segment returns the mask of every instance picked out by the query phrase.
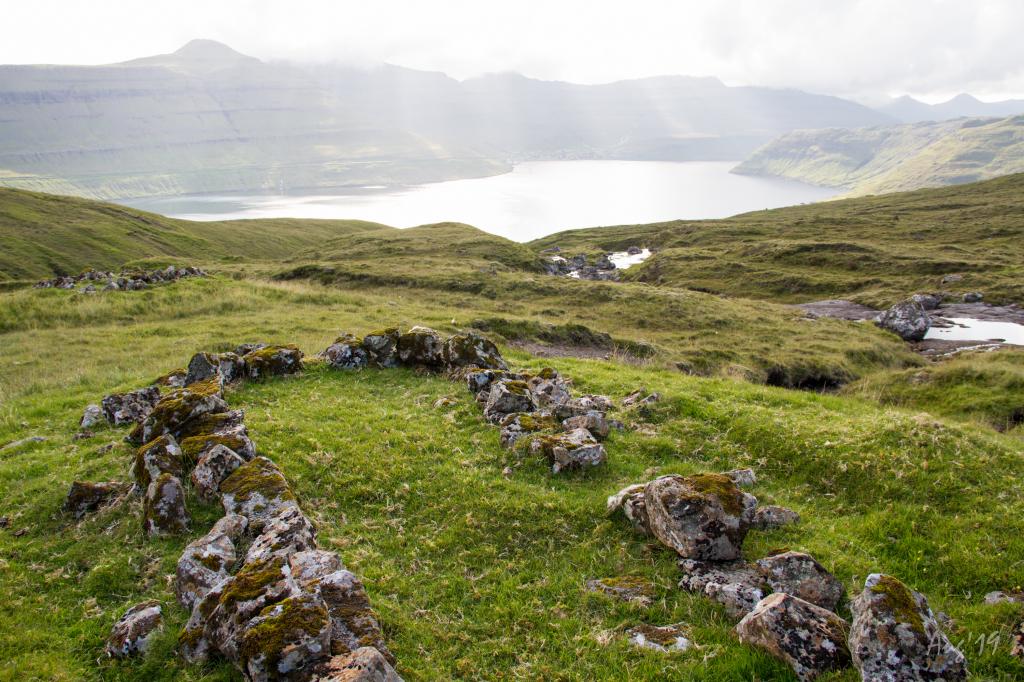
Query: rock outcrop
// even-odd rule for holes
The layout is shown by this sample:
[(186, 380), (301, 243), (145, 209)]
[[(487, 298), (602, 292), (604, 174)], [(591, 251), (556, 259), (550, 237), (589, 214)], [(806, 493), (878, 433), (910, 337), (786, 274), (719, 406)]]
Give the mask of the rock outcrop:
[(924, 307), (920, 302), (912, 299), (895, 304), (876, 318), (876, 324), (882, 328), (891, 331), (907, 341), (920, 341), (924, 338), (931, 324), (931, 319)]

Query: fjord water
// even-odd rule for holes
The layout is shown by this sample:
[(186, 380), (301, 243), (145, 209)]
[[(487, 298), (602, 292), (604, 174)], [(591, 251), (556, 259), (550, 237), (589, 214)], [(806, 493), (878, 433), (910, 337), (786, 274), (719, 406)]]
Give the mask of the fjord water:
[(732, 162), (568, 161), (519, 163), (511, 173), (484, 178), (450, 181), (403, 188), (363, 187), (342, 193), (299, 195), (190, 195), (166, 198), (125, 200), (131, 206), (175, 217), (199, 221), (271, 217), (361, 219), (401, 227), (448, 221), (462, 222), (517, 241), (526, 241), (566, 229), (611, 225), (648, 223), (679, 219), (720, 218), (751, 211), (825, 200), (839, 191), (791, 181), (731, 174)]

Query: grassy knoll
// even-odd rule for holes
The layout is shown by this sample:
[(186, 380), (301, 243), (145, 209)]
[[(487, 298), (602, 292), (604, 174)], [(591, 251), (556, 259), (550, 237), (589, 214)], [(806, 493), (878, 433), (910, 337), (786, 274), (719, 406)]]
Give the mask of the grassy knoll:
[[(638, 365), (596, 360), (539, 359), (505, 348), (513, 363), (538, 368), (543, 361), (575, 378), (578, 390), (620, 397), (640, 384), (665, 396), (648, 417), (618, 414), (636, 428), (611, 436), (607, 468), (555, 478), (539, 462), (506, 453), (461, 385), (403, 370), (342, 373), (313, 364), (301, 377), (242, 387), (228, 395), (230, 405), (244, 408), (257, 447), (280, 464), (320, 532), (321, 543), (339, 551), (349, 567), (364, 578), (402, 673), (409, 680), (486, 679), (652, 679), (713, 680), (793, 679), (786, 667), (736, 641), (725, 613), (709, 601), (680, 592), (671, 554), (633, 534), (625, 521), (604, 516), (604, 498), (625, 484), (661, 474), (753, 466), (759, 471), (758, 498), (796, 508), (805, 520), (791, 529), (749, 535), (745, 551), (753, 559), (780, 545), (810, 551), (854, 591), (871, 570), (891, 572), (922, 591), (957, 622), (953, 640), (966, 640), (972, 669), (979, 679), (1019, 679), (1024, 668), (1008, 655), (1008, 631), (1020, 614), (1012, 607), (981, 606), (981, 594), (1024, 584), (1024, 467), (1019, 440), (973, 424), (953, 423), (855, 399), (687, 376), (657, 360)], [(361, 333), (386, 322), (454, 328), (450, 319), (500, 309), (509, 317), (524, 316), (542, 299), (515, 300), (434, 290), (217, 279), (186, 281), (144, 292), (87, 297), (67, 292), (32, 290), (0, 294), (4, 371), (0, 373), (0, 444), (37, 434), (48, 440), (0, 452), (0, 513), (11, 521), (0, 533), (0, 679), (237, 680), (225, 664), (187, 667), (173, 655), (175, 633), (184, 620), (166, 581), (187, 538), (146, 541), (141, 534), (138, 502), (131, 501), (75, 524), (56, 512), (72, 479), (128, 479), (130, 455), (117, 429), (101, 429), (93, 440), (72, 440), (82, 407), (112, 390), (135, 387), (184, 362), (197, 349), (223, 349), (248, 340), (295, 341), (309, 354), (323, 348), (340, 329)], [(169, 623), (148, 659), (124, 663), (107, 661), (100, 648), (111, 624), (128, 605), (151, 596), (164, 602)], [(637, 651), (627, 646), (621, 632), (635, 623), (687, 622), (700, 649), (670, 657)], [(658, 599), (647, 609), (583, 592), (586, 578), (643, 575), (658, 585)], [(217, 512), (189, 499), (195, 517), (193, 537), (205, 532)], [(627, 330), (635, 323), (622, 306), (614, 329)], [(742, 338), (723, 321), (721, 330), (734, 345)], [(441, 395), (457, 399), (452, 407), (432, 408)], [(579, 293), (587, 301), (603, 290), (596, 285)], [(979, 653), (976, 638), (992, 634), (994, 639)], [(851, 671), (825, 679), (853, 681)], [(628, 286), (622, 292), (645, 292), (653, 288)]]
[(966, 353), (952, 359), (930, 364), (924, 367), (900, 371), (875, 373), (845, 388), (846, 393), (871, 399), (887, 405), (895, 405), (928, 411), (933, 414), (970, 419), (1001, 431), (1014, 433), (1024, 436), (1024, 398), (1024, 350), (1005, 350), (993, 353)]
[[(625, 273), (628, 279), (672, 287), (684, 287), (731, 295), (791, 302), (843, 297), (874, 305), (888, 305), (916, 291), (949, 290), (956, 293), (979, 289), (992, 301), (1024, 301), (1024, 173), (975, 184), (806, 205), (744, 214), (723, 220), (674, 222), (566, 231), (530, 243), (538, 250), (557, 245), (569, 253), (598, 250), (613, 251), (636, 245), (658, 250), (654, 256)], [(943, 286), (940, 278), (951, 273), (963, 274), (963, 281)]]

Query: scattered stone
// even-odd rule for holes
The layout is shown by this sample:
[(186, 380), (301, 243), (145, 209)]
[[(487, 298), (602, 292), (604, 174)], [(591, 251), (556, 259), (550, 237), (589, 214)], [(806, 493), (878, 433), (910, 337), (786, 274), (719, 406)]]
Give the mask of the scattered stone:
[(825, 672), (844, 669), (850, 662), (850, 654), (846, 643), (848, 627), (846, 622), (833, 613), (796, 597), (782, 593), (775, 593), (760, 601), (753, 610), (742, 619), (735, 628), (741, 642), (760, 647), (791, 666), (801, 681), (811, 680)]
[(532, 394), (525, 382), (517, 380), (506, 380), (502, 379), (491, 384), (487, 402), (484, 408), (484, 417), (493, 423), (499, 423), (507, 414), (535, 411), (537, 407)]
[(854, 664), (859, 670), (863, 680), (883, 680), (895, 682), (923, 680), (940, 680), (953, 681), (967, 679), (967, 665), (963, 654), (951, 644), (934, 617), (924, 596), (912, 590), (894, 577), (878, 573), (867, 576), (863, 592), (850, 604), (853, 618), (849, 639), (849, 644)]
[(84, 409), (79, 425), (80, 429), (90, 429), (104, 419), (103, 411), (99, 405), (91, 404)]
[(894, 305), (877, 317), (875, 321), (878, 326), (893, 332), (906, 341), (919, 341), (924, 338), (931, 324), (931, 320), (925, 308), (919, 303), (912, 300), (908, 300)]
[(683, 557), (704, 561), (726, 561), (739, 558), (741, 545), (750, 527), (757, 499), (741, 491), (729, 477), (722, 474), (705, 473), (688, 476), (671, 475), (652, 480), (645, 488), (645, 504), (652, 534), (665, 545), (673, 549)]
[(1008, 593), (1001, 591), (988, 592), (984, 597), (984, 603), (988, 605), (992, 605), (1004, 603), (1024, 603), (1024, 593), (1020, 592), (1014, 592)]
[(244, 459), (231, 449), (218, 443), (205, 452), (199, 459), (190, 476), (191, 483), (198, 497), (205, 501), (215, 500), (220, 491), (220, 484), (225, 479), (236, 469), (244, 464)]
[(180, 480), (175, 476), (168, 473), (161, 473), (151, 481), (146, 490), (143, 523), (143, 528), (147, 536), (187, 533), (189, 522), (189, 516), (185, 506), (185, 494)]
[(724, 473), (737, 485), (742, 488), (749, 488), (756, 485), (757, 479), (754, 469), (746, 468), (732, 470)]
[(948, 274), (943, 276), (941, 280), (941, 284), (946, 284), (958, 282), (963, 279), (963, 275), (959, 274)]
[(647, 388), (642, 388), (632, 392), (623, 399), (622, 403), (623, 407), (627, 407), (649, 405), (660, 400), (660, 394), (656, 393), (652, 393), (645, 396), (647, 392)]
[(613, 597), (645, 607), (650, 606), (656, 594), (655, 587), (653, 583), (643, 578), (635, 576), (624, 576), (600, 579), (591, 579), (586, 582), (586, 591), (603, 593)]
[(810, 555), (799, 552), (787, 551), (766, 557), (757, 561), (758, 569), (774, 592), (783, 592), (799, 598), (825, 609), (834, 612), (845, 595), (844, 585)]
[(74, 481), (63, 504), (63, 511), (72, 515), (77, 520), (111, 502), (129, 490), (129, 485), (121, 482), (93, 482)]
[(137, 449), (135, 456), (133, 471), (137, 491), (142, 492), (147, 489), (151, 481), (163, 473), (167, 473), (179, 478), (183, 475), (184, 467), (182, 451), (174, 437), (168, 434), (164, 434)]
[(336, 339), (333, 344), (323, 351), (322, 356), (333, 367), (339, 369), (360, 369), (366, 367), (368, 363), (368, 353), (362, 346), (363, 340), (350, 334), (344, 334)]
[(150, 284), (172, 282), (185, 277), (206, 277), (206, 273), (197, 268), (191, 267), (178, 268), (173, 266), (161, 269), (155, 269), (150, 271), (134, 270), (122, 271), (119, 275), (108, 271), (88, 270), (76, 276), (62, 276), (37, 282), (34, 288), (47, 288), (74, 289), (79, 283), (88, 283), (81, 291), (85, 293), (95, 293), (97, 289), (95, 283), (105, 283), (103, 290), (109, 291), (124, 290), (131, 291), (144, 289)]
[(132, 607), (115, 623), (106, 644), (105, 651), (109, 657), (122, 658), (145, 653), (152, 635), (162, 628), (162, 609), (158, 601), (151, 600), (143, 602)]
[(403, 682), (401, 678), (383, 655), (376, 649), (372, 647), (361, 647), (350, 653), (332, 657), (319, 670), (311, 682)]
[(236, 561), (236, 552), (235, 541), (241, 538), (247, 527), (247, 522), (244, 516), (229, 514), (221, 518), (206, 535), (194, 541), (187, 546), (178, 561), (174, 586), (176, 596), (180, 604), (190, 611), (210, 590), (228, 576)]
[(5, 451), (14, 450), (22, 446), (34, 443), (45, 442), (47, 437), (39, 436), (32, 436), (5, 444), (0, 450), (1, 451)]
[(749, 613), (770, 591), (762, 573), (755, 566), (740, 559), (722, 562), (697, 561), (690, 559), (681, 559), (678, 564), (683, 574), (678, 586), (691, 593), (702, 594), (723, 605), (731, 617), (740, 618)]
[(755, 510), (752, 522), (752, 527), (759, 530), (770, 530), (779, 528), (796, 523), (800, 520), (799, 514), (791, 509), (775, 505), (758, 506)]
[(545, 456), (552, 468), (552, 472), (556, 474), (563, 470), (570, 469), (576, 469), (600, 465), (606, 461), (607, 455), (603, 446), (585, 428), (578, 428), (563, 434), (537, 437), (532, 440), (530, 446), (531, 453)]
[(984, 297), (983, 293), (977, 292), (968, 292), (962, 295), (962, 299), (964, 303), (977, 303), (982, 301)]
[(562, 422), (563, 429), (567, 431), (573, 431), (577, 429), (584, 429), (599, 440), (604, 440), (610, 434), (610, 427), (608, 422), (603, 413), (595, 410), (582, 415), (568, 418)]
[(436, 399), (432, 405), (433, 409), (440, 409), (446, 407), (453, 406), (457, 404), (456, 400), (449, 396), (443, 396)]
[(645, 534), (651, 534), (646, 508), (645, 495), (646, 484), (634, 484), (624, 488), (607, 499), (607, 510), (610, 515), (620, 508), (638, 532)]
[(631, 644), (640, 648), (650, 649), (661, 652), (680, 652), (688, 650), (693, 645), (687, 635), (684, 624), (678, 623), (664, 626), (655, 626), (644, 624), (630, 628), (626, 633)]
[(258, 380), (271, 377), (288, 375), (298, 373), (303, 369), (302, 352), (295, 345), (272, 345), (248, 353), (242, 359), (245, 364), (246, 377), (253, 380)]
[(934, 293), (919, 293), (913, 295), (910, 300), (920, 304), (924, 310), (929, 311), (937, 309), (942, 304), (942, 296)]
[(146, 419), (160, 399), (159, 389), (154, 385), (140, 389), (120, 394), (110, 394), (101, 400), (102, 410), (107, 421), (114, 426), (121, 426), (129, 424), (134, 424)]

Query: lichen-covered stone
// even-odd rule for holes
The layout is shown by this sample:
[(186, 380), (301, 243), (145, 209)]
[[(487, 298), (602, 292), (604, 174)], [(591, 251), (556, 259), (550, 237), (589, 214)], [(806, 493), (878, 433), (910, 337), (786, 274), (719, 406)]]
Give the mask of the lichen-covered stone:
[(82, 429), (90, 429), (104, 419), (104, 415), (100, 406), (94, 404), (90, 404), (84, 409), (82, 418), (80, 419), (79, 426)]
[(139, 423), (148, 416), (160, 399), (159, 389), (154, 385), (140, 389), (124, 393), (108, 395), (102, 399), (101, 404), (104, 416), (109, 423), (116, 426), (120, 426)]
[(791, 509), (775, 505), (759, 506), (755, 511), (751, 526), (759, 530), (770, 530), (779, 528), (796, 523), (800, 520), (799, 514)]
[(557, 424), (550, 414), (541, 412), (533, 413), (517, 413), (506, 415), (499, 423), (501, 431), (500, 436), (500, 441), (503, 447), (513, 448), (518, 440), (525, 435), (540, 431), (553, 430)]
[(908, 587), (895, 577), (878, 573), (867, 576), (864, 591), (850, 603), (853, 619), (848, 640), (854, 663), (864, 681), (905, 682), (928, 680), (941, 680), (952, 682), (967, 679), (967, 665), (963, 654), (951, 644), (936, 620), (924, 596)]
[(219, 364), (217, 355), (212, 353), (204, 352), (198, 352), (190, 360), (187, 366), (186, 376), (184, 384), (187, 386), (197, 382), (206, 380), (219, 374)]
[(297, 552), (314, 549), (316, 533), (315, 529), (296, 504), (281, 508), (277, 514), (265, 519), (259, 529), (259, 534), (254, 538), (247, 551), (245, 558), (245, 563), (265, 562), (276, 556), (290, 556)]
[(371, 646), (380, 651), (388, 661), (394, 663), (394, 658), (387, 647), (378, 621), (373, 612), (363, 584), (354, 574), (344, 569), (338, 569), (306, 585), (306, 589), (315, 590), (326, 603), (331, 620), (330, 647), (331, 653), (336, 655), (352, 652), (364, 646)]
[(567, 431), (571, 431), (582, 428), (586, 430), (599, 440), (604, 440), (610, 434), (610, 425), (605, 417), (604, 413), (594, 410), (581, 415), (574, 416), (567, 419), (562, 422), (562, 427)]
[(755, 608), (740, 621), (736, 628), (740, 641), (746, 644), (760, 647), (791, 666), (801, 681), (813, 680), (822, 673), (843, 669), (850, 664), (850, 654), (846, 643), (848, 627), (846, 622), (833, 613), (791, 595), (776, 593), (760, 601)]
[(503, 379), (492, 383), (489, 390), (487, 402), (484, 407), (484, 417), (493, 423), (500, 422), (507, 414), (534, 412), (537, 408), (535, 401), (525, 382), (516, 380), (507, 380)]
[(611, 409), (612, 403), (608, 397), (599, 395), (584, 395), (552, 406), (555, 415), (559, 420), (563, 420), (586, 414), (593, 411), (604, 413)]
[(497, 369), (486, 369), (482, 370), (468, 371), (464, 375), (469, 391), (475, 395), (488, 390), (491, 384), (501, 379), (520, 380), (524, 380), (523, 375), (513, 374), (505, 370)]
[(145, 492), (151, 481), (164, 472), (180, 478), (183, 474), (184, 466), (182, 451), (174, 437), (169, 434), (164, 434), (147, 443), (136, 450), (133, 471), (136, 487), (139, 492)]
[(283, 376), (297, 373), (303, 370), (302, 353), (296, 345), (271, 345), (248, 353), (243, 358), (247, 379), (258, 380), (270, 377)]
[(531, 453), (543, 455), (548, 460), (554, 474), (569, 469), (577, 469), (595, 466), (602, 464), (606, 461), (607, 455), (604, 448), (586, 429), (578, 428), (566, 433), (547, 436), (535, 437), (531, 442), (530, 447)]
[(335, 656), (324, 662), (310, 682), (404, 682), (401, 678), (383, 655), (376, 649), (372, 647), (361, 647), (350, 653)]
[(741, 491), (730, 478), (722, 474), (705, 473), (688, 476), (671, 475), (662, 477), (648, 483), (645, 492), (645, 503), (652, 534), (665, 545), (673, 549), (683, 557), (704, 561), (726, 561), (739, 558), (742, 544), (752, 521), (757, 499)]
[(255, 445), (249, 436), (247, 429), (243, 423), (236, 426), (223, 428), (213, 433), (201, 434), (183, 438), (180, 443), (182, 452), (186, 462), (198, 462), (204, 455), (217, 446), (223, 446), (229, 448), (245, 461), (251, 460), (256, 454)]
[(439, 368), (442, 364), (442, 352), (443, 342), (440, 336), (435, 330), (421, 326), (415, 326), (408, 331), (400, 335), (397, 344), (397, 352), (400, 363), (411, 366), (420, 366), (430, 368)]
[(187, 387), (173, 391), (160, 399), (146, 418), (133, 429), (129, 439), (138, 444), (151, 441), (158, 436), (168, 433), (179, 439), (190, 422), (213, 413), (227, 412), (228, 408), (221, 395), (221, 387), (218, 378), (211, 378), (205, 381), (197, 382)]
[(588, 580), (585, 585), (587, 591), (602, 593), (628, 602), (632, 602), (645, 607), (651, 604), (656, 594), (656, 589), (652, 582), (644, 578), (636, 576), (621, 576), (608, 578)]
[(230, 431), (236, 427), (244, 424), (244, 410), (239, 409), (205, 414), (190, 421), (177, 431), (180, 440), (194, 436), (220, 433)]
[(230, 514), (221, 518), (206, 535), (194, 541), (187, 546), (180, 557), (177, 566), (174, 587), (177, 598), (180, 604), (190, 611), (213, 588), (228, 577), (237, 559), (235, 542), (241, 538), (247, 527), (246, 518), (239, 515)]
[(187, 375), (187, 368), (177, 368), (158, 377), (154, 382), (155, 385), (171, 388), (180, 388), (185, 386), (185, 382)]
[(114, 625), (105, 647), (108, 657), (123, 658), (139, 654), (145, 654), (149, 644), (151, 636), (160, 630), (162, 626), (162, 609), (158, 601), (150, 600), (131, 607)]
[(190, 479), (194, 490), (199, 498), (205, 501), (211, 501), (216, 499), (220, 491), (220, 483), (245, 462), (235, 451), (223, 445), (217, 444), (205, 452), (199, 459), (191, 474)]
[(266, 348), (268, 344), (257, 342), (251, 342), (247, 343), (244, 343), (235, 348), (233, 352), (239, 357), (243, 357), (248, 354)]
[(363, 340), (350, 334), (346, 334), (339, 337), (326, 349), (321, 354), (330, 365), (338, 369), (359, 369), (367, 366), (369, 362), (368, 352), (362, 346)]
[(236, 513), (247, 517), (253, 530), (259, 531), (267, 521), (277, 516), (287, 508), (297, 507), (296, 498), (280, 470), (272, 461), (263, 457), (256, 457), (233, 471), (220, 485), (222, 504), (226, 513)]
[(367, 334), (363, 339), (362, 346), (367, 355), (369, 364), (379, 368), (389, 368), (398, 366), (399, 362), (397, 351), (397, 346), (400, 334), (398, 328), (389, 328)]
[(751, 611), (770, 590), (767, 583), (757, 567), (742, 560), (724, 561), (697, 561), (690, 559), (681, 559), (678, 564), (683, 576), (678, 584), (680, 588), (696, 594), (701, 594), (723, 605), (731, 617), (741, 618)]
[(507, 370), (507, 365), (495, 344), (485, 337), (472, 333), (454, 335), (444, 342), (442, 352), (443, 363), (450, 368), (473, 366), (483, 369), (492, 369)]
[(692, 642), (688, 637), (685, 625), (680, 623), (663, 626), (655, 626), (644, 624), (633, 627), (626, 631), (627, 636), (631, 644), (639, 648), (652, 650), (664, 653), (685, 651), (691, 648)]
[(724, 473), (737, 485), (742, 488), (750, 488), (757, 484), (757, 476), (753, 469), (747, 468), (735, 469)]
[(239, 664), (250, 681), (261, 682), (269, 680), (288, 679), (302, 671), (308, 671), (319, 662), (329, 657), (331, 620), (326, 605), (316, 594), (303, 593), (286, 599), (266, 607), (243, 627), (239, 649)]
[(65, 499), (63, 506), (63, 511), (71, 515), (76, 519), (80, 519), (86, 515), (113, 501), (129, 490), (129, 484), (118, 482), (95, 482), (74, 481)]
[(931, 324), (931, 319), (924, 307), (919, 302), (912, 300), (907, 300), (894, 305), (879, 315), (875, 321), (879, 327), (893, 332), (906, 341), (920, 341), (924, 338)]
[(624, 488), (607, 499), (607, 510), (610, 515), (620, 509), (638, 532), (645, 534), (651, 534), (646, 508), (645, 495), (646, 484), (634, 484)]
[(178, 534), (187, 532), (190, 519), (185, 504), (185, 495), (181, 482), (177, 477), (167, 473), (161, 473), (151, 481), (146, 489), (143, 522), (143, 529), (148, 536)]
[(844, 585), (810, 555), (800, 552), (788, 551), (769, 556), (757, 561), (757, 567), (773, 591), (786, 593), (831, 611), (835, 612), (845, 593)]
[(561, 405), (571, 400), (571, 394), (567, 385), (559, 379), (546, 379), (539, 377), (533, 377), (527, 382), (536, 402), (540, 407)]

